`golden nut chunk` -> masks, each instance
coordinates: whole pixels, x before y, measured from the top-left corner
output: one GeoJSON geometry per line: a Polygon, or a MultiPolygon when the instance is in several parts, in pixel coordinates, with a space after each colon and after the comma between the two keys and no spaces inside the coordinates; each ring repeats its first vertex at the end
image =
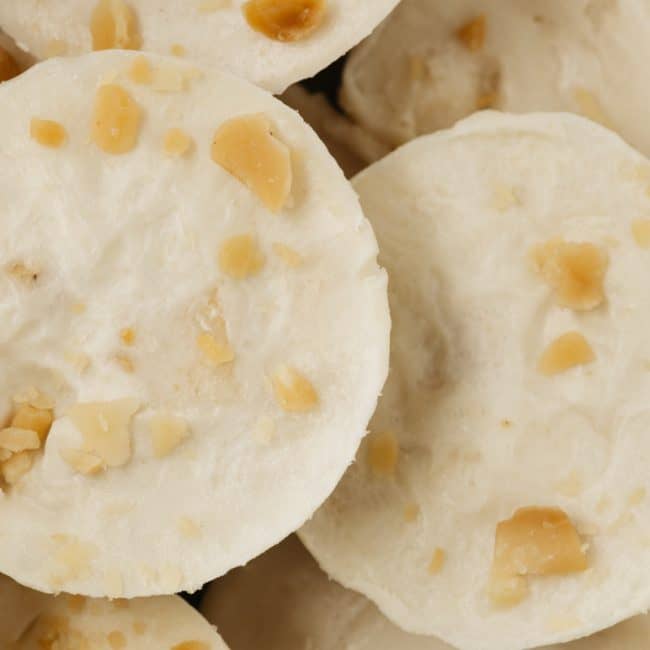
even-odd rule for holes
{"type": "Polygon", "coordinates": [[[533,248],[532,259],[537,271],[555,291],[557,304],[578,311],[587,311],[597,307],[604,302],[604,281],[609,263],[607,252],[594,244],[566,242],[558,238],[533,248]]]}
{"type": "Polygon", "coordinates": [[[0,83],[7,81],[19,75],[20,73],[20,69],[17,63],[10,53],[5,50],[4,48],[0,47],[0,83]]]}
{"type": "Polygon", "coordinates": [[[130,152],[136,145],[139,133],[141,120],[141,109],[125,89],[115,84],[108,84],[100,87],[97,92],[92,121],[92,129],[91,136],[93,141],[101,150],[111,154],[122,154],[130,152]]]}
{"type": "Polygon", "coordinates": [[[183,442],[189,435],[189,428],[187,422],[181,418],[165,414],[159,414],[151,417],[149,424],[153,454],[157,458],[161,458],[167,456],[183,442]]]}
{"type": "Polygon", "coordinates": [[[120,332],[120,338],[123,344],[127,346],[133,346],[135,342],[136,336],[135,330],[130,327],[126,327],[128,328],[123,328],[120,332]]]}
{"type": "Polygon", "coordinates": [[[457,39],[469,50],[475,52],[481,50],[485,43],[487,28],[487,23],[485,15],[479,15],[462,25],[456,32],[457,39]]]}
{"type": "Polygon", "coordinates": [[[258,274],[263,268],[265,264],[265,258],[254,237],[248,234],[244,234],[232,237],[224,241],[220,248],[218,255],[218,260],[220,269],[231,278],[241,280],[258,274]]]}
{"type": "Polygon", "coordinates": [[[269,119],[260,113],[233,118],[223,123],[216,132],[213,139],[211,151],[212,160],[250,188],[268,209],[274,212],[280,211],[288,199],[292,183],[292,171],[289,147],[273,136],[269,119]]]}
{"type": "Polygon", "coordinates": [[[41,441],[37,432],[29,429],[24,429],[16,427],[10,427],[0,430],[0,448],[15,453],[30,450],[34,450],[39,449],[41,445],[41,441]]]}
{"type": "Polygon", "coordinates": [[[141,47],[141,39],[138,29],[137,19],[133,9],[122,0],[99,0],[91,16],[90,29],[92,37],[92,44],[93,50],[119,49],[127,49],[136,50],[141,47]]]}
{"type": "Polygon", "coordinates": [[[192,149],[192,139],[186,132],[179,128],[172,128],[165,133],[164,140],[164,150],[166,154],[172,157],[181,157],[187,154],[192,149]]]}
{"type": "Polygon", "coordinates": [[[210,364],[216,366],[220,366],[233,361],[235,356],[234,352],[227,341],[223,342],[218,341],[212,334],[206,333],[202,333],[197,338],[197,345],[205,360],[210,364]]]}
{"type": "Polygon", "coordinates": [[[11,421],[10,426],[35,431],[38,435],[42,444],[48,435],[53,422],[53,412],[49,409],[45,409],[37,408],[29,404],[22,404],[16,410],[11,421]]]}
{"type": "Polygon", "coordinates": [[[546,349],[540,358],[538,365],[539,372],[547,376],[558,374],[576,366],[588,364],[595,360],[595,355],[593,349],[583,335],[578,332],[573,331],[562,335],[553,341],[546,349]]]}
{"type": "Polygon", "coordinates": [[[61,449],[60,454],[63,460],[72,468],[79,473],[84,475],[91,476],[96,474],[105,469],[104,464],[100,458],[93,454],[76,449],[61,449]]]}
{"type": "Polygon", "coordinates": [[[31,468],[33,463],[33,453],[28,451],[25,451],[15,454],[9,459],[3,462],[1,468],[2,476],[8,485],[15,485],[31,468]]]}
{"type": "Polygon", "coordinates": [[[326,0],[250,0],[243,5],[244,14],[249,25],[255,30],[272,39],[284,42],[288,42],[302,40],[308,36],[323,23],[326,11],[326,0]]]}
{"type": "Polygon", "coordinates": [[[272,382],[276,399],[284,411],[298,413],[310,411],[314,409],[318,404],[318,396],[313,386],[306,377],[305,377],[296,370],[286,366],[279,369],[273,377],[272,382]]]}
{"type": "Polygon", "coordinates": [[[442,569],[444,565],[446,558],[446,554],[443,548],[436,548],[433,553],[428,567],[428,572],[432,575],[438,574],[442,569]]]}
{"type": "Polygon", "coordinates": [[[65,128],[62,125],[55,121],[33,118],[30,123],[30,137],[43,146],[51,148],[60,148],[64,143],[67,136],[65,128]]]}
{"type": "Polygon", "coordinates": [[[368,441],[368,448],[367,455],[368,463],[373,473],[378,476],[388,477],[393,475],[396,469],[399,457],[399,445],[395,434],[391,432],[383,432],[376,434],[370,434],[368,441]]]}

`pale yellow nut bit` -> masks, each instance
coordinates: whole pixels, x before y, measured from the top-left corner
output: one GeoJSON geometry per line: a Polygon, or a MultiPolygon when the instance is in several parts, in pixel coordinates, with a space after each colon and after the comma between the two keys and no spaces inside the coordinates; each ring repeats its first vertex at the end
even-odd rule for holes
{"type": "Polygon", "coordinates": [[[430,561],[428,567],[428,571],[430,575],[435,575],[439,573],[442,569],[445,563],[446,558],[446,554],[444,550],[440,548],[436,548],[433,553],[430,561]]]}
{"type": "Polygon", "coordinates": [[[561,239],[555,239],[533,248],[531,256],[536,269],[549,286],[555,290],[556,300],[560,306],[579,311],[587,311],[597,307],[604,302],[604,282],[609,263],[607,251],[591,243],[582,243],[566,242],[561,239]]]}
{"type": "Polygon", "coordinates": [[[15,453],[30,450],[34,450],[39,449],[41,445],[41,441],[37,432],[32,430],[15,427],[8,427],[0,430],[0,448],[15,453]]]}
{"type": "Polygon", "coordinates": [[[457,29],[456,34],[457,39],[461,42],[464,47],[473,52],[481,50],[485,43],[487,31],[487,23],[485,15],[479,15],[470,20],[457,29]]]}
{"type": "Polygon", "coordinates": [[[0,83],[7,81],[19,75],[20,73],[20,69],[17,63],[11,54],[0,46],[0,83]]]}
{"type": "Polygon", "coordinates": [[[273,387],[276,399],[284,411],[297,413],[311,411],[318,406],[318,396],[313,386],[308,379],[296,370],[285,365],[277,371],[272,379],[273,387]]]}
{"type": "Polygon", "coordinates": [[[223,242],[218,253],[218,260],[219,266],[222,272],[234,279],[241,280],[258,274],[263,268],[265,264],[265,258],[257,243],[256,239],[250,234],[244,234],[231,237],[223,242]]]}
{"type": "Polygon", "coordinates": [[[368,438],[367,461],[373,473],[378,476],[387,477],[392,476],[395,472],[399,458],[399,446],[398,441],[394,433],[388,431],[380,433],[372,434],[368,438]]]}
{"type": "Polygon", "coordinates": [[[107,84],[100,87],[97,92],[93,113],[91,137],[93,142],[104,152],[112,154],[122,154],[130,152],[136,145],[139,133],[141,120],[141,109],[126,90],[115,84],[107,84]]]}
{"type": "Polygon", "coordinates": [[[143,55],[135,58],[128,69],[128,78],[135,83],[141,85],[151,85],[154,76],[153,69],[148,59],[143,55]]]}
{"type": "Polygon", "coordinates": [[[167,456],[173,451],[185,440],[189,437],[189,427],[186,421],[181,418],[166,414],[158,414],[151,417],[149,424],[150,434],[153,453],[156,458],[161,458],[167,456]]]}
{"type": "Polygon", "coordinates": [[[135,342],[136,338],[136,334],[134,329],[130,327],[121,329],[119,335],[121,340],[124,345],[129,346],[133,346],[135,342]]]}
{"type": "Polygon", "coordinates": [[[38,435],[42,444],[48,435],[53,422],[53,412],[49,409],[37,408],[29,404],[21,404],[16,410],[11,421],[10,426],[35,431],[38,435]]]}
{"type": "Polygon", "coordinates": [[[191,151],[193,142],[191,137],[186,132],[179,128],[171,128],[164,134],[164,153],[171,157],[182,157],[191,151]]]}
{"type": "Polygon", "coordinates": [[[202,333],[197,338],[197,345],[204,358],[209,364],[217,367],[232,362],[235,358],[234,352],[227,341],[219,341],[214,335],[207,333],[202,333]]]}
{"type": "Polygon", "coordinates": [[[67,136],[65,128],[59,123],[55,121],[47,120],[36,118],[32,118],[30,124],[30,134],[31,138],[41,145],[50,148],[59,148],[65,143],[67,136]]]}
{"type": "Polygon", "coordinates": [[[132,8],[123,0],[99,0],[91,16],[90,27],[93,50],[120,49],[138,50],[141,46],[141,39],[138,28],[137,18],[132,8]]]}
{"type": "Polygon", "coordinates": [[[8,485],[14,485],[24,476],[28,473],[32,466],[34,457],[32,452],[24,451],[13,455],[12,457],[2,463],[1,468],[2,476],[8,485]]]}
{"type": "Polygon", "coordinates": [[[292,182],[292,173],[290,153],[288,147],[273,135],[269,119],[260,113],[233,118],[223,123],[215,133],[212,144],[211,159],[251,189],[269,210],[277,213],[285,205],[290,193],[292,182]]]}
{"type": "Polygon", "coordinates": [[[317,29],[323,23],[326,12],[326,0],[250,0],[243,5],[244,16],[251,28],[271,39],[286,42],[298,41],[304,39],[317,29]]]}
{"type": "Polygon", "coordinates": [[[631,228],[633,237],[637,245],[641,248],[646,249],[650,249],[650,220],[637,220],[632,223],[631,228]]]}
{"type": "Polygon", "coordinates": [[[591,363],[595,360],[595,354],[592,348],[584,336],[578,332],[573,331],[564,334],[553,341],[546,349],[541,356],[538,365],[539,372],[545,375],[549,376],[562,373],[574,367],[591,363]]]}
{"type": "Polygon", "coordinates": [[[61,449],[60,454],[63,460],[73,469],[82,475],[91,476],[95,475],[104,470],[105,466],[102,460],[96,455],[77,449],[61,449]]]}

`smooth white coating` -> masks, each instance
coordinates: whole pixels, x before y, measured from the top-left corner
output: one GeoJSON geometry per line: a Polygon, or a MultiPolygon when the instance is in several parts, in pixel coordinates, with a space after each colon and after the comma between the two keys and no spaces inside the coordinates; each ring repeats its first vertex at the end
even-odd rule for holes
{"type": "MultiPolygon", "coordinates": [[[[125,74],[138,54],[111,52],[45,62],[0,87],[0,316],[0,427],[10,415],[12,397],[34,387],[54,400],[56,418],[43,452],[20,482],[0,495],[0,531],[0,569],[25,584],[46,591],[129,597],[191,590],[251,559],[300,526],[330,493],[355,455],[387,373],[389,327],[385,273],[376,265],[377,244],[353,191],[326,149],[298,115],[258,87],[214,71],[190,80],[186,91],[165,94],[130,82],[125,74]],[[276,137],[290,148],[294,178],[288,205],[277,214],[268,211],[253,192],[210,159],[210,145],[215,130],[229,117],[262,112],[270,121],[276,137]],[[90,477],[77,473],[60,455],[81,446],[82,436],[66,414],[73,404],[134,397],[141,405],[131,424],[132,456],[127,464],[90,477]],[[121,85],[141,107],[144,119],[135,150],[123,155],[104,154],[90,139],[91,114],[97,88],[107,81],[121,85]],[[227,277],[217,264],[218,252],[227,237],[252,233],[266,258],[260,274],[242,281],[227,277]],[[279,366],[295,367],[312,383],[320,401],[310,413],[286,413],[275,398],[271,380],[279,366]],[[236,359],[222,367],[210,367],[197,344],[211,300],[217,300],[236,359]],[[189,438],[164,458],[153,457],[149,423],[161,411],[183,420],[189,427],[189,438]],[[61,149],[46,149],[29,137],[32,117],[56,120],[65,126],[69,138],[61,149]],[[193,149],[182,159],[165,156],[162,138],[169,127],[182,127],[193,139],[193,149]],[[301,267],[291,268],[273,251],[275,242],[290,246],[304,258],[301,267]],[[19,262],[39,271],[35,283],[21,282],[7,270],[19,262]],[[134,329],[134,345],[122,344],[122,328],[134,329]],[[129,373],[115,355],[127,356],[134,368],[129,373]]],[[[156,70],[194,71],[182,63],[150,55],[149,60],[156,70]]]]}
{"type": "Polygon", "coordinates": [[[391,430],[398,439],[400,453],[394,477],[375,476],[369,466],[365,440],[355,462],[328,501],[299,533],[329,575],[373,599],[387,616],[410,632],[433,634],[465,650],[514,650],[575,639],[647,610],[650,605],[650,447],[648,443],[650,378],[650,293],[650,252],[634,242],[632,222],[650,219],[650,164],[615,135],[587,120],[567,114],[504,115],[490,111],[467,119],[451,130],[414,140],[357,176],[353,182],[380,242],[380,261],[388,271],[393,328],[390,375],[370,427],[371,434],[391,430]],[[565,511],[588,546],[589,571],[563,577],[530,578],[530,595],[513,609],[495,609],[487,594],[497,524],[525,506],[559,507],[565,511]],[[605,303],[594,311],[577,312],[557,306],[551,289],[532,267],[530,249],[555,237],[597,245],[610,256],[604,285],[605,303]],[[596,362],[550,377],[538,373],[537,362],[548,343],[569,330],[581,331],[595,352],[596,362]],[[433,576],[427,568],[437,547],[446,553],[441,570],[433,576]],[[413,522],[404,517],[405,508],[420,508],[413,522]]]}
{"type": "MultiPolygon", "coordinates": [[[[221,67],[275,93],[283,92],[291,83],[312,76],[349,50],[372,31],[397,4],[399,0],[328,0],[326,18],[322,26],[303,40],[290,43],[275,41],[253,30],[243,17],[242,8],[246,0],[182,0],[138,0],[129,3],[136,11],[142,39],[142,49],[160,54],[169,54],[172,45],[181,45],[186,51],[186,57],[205,67],[221,67]],[[215,6],[214,10],[201,10],[202,6],[215,6]]],[[[0,2],[0,25],[27,50],[41,60],[64,45],[67,53],[73,55],[92,50],[90,19],[97,0],[22,0],[0,2]]]]}

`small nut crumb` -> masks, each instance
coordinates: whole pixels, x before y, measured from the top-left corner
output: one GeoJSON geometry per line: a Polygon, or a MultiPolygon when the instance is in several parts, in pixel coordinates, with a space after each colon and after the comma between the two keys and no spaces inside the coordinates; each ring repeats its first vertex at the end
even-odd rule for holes
{"type": "Polygon", "coordinates": [[[604,302],[604,281],[609,262],[608,253],[601,248],[589,243],[566,242],[561,239],[554,239],[532,249],[531,256],[536,270],[555,291],[557,303],[561,306],[580,311],[587,311],[597,307],[604,302]]]}
{"type": "Polygon", "coordinates": [[[162,413],[152,416],[149,422],[149,427],[153,454],[157,458],[162,458],[168,455],[173,451],[184,441],[189,437],[189,427],[187,423],[184,419],[167,414],[162,413]]]}
{"type": "Polygon", "coordinates": [[[127,644],[125,635],[121,631],[117,630],[112,630],[107,636],[107,640],[112,650],[123,650],[127,644]]]}
{"type": "Polygon", "coordinates": [[[119,334],[121,340],[124,345],[129,346],[133,346],[135,342],[136,336],[135,330],[131,327],[127,327],[122,329],[119,334]]]}
{"type": "Polygon", "coordinates": [[[187,154],[191,150],[193,142],[191,137],[186,132],[179,128],[172,128],[165,133],[164,140],[164,151],[168,156],[177,157],[181,157],[187,154]]]}
{"type": "Polygon", "coordinates": [[[42,444],[48,435],[53,422],[53,414],[51,409],[45,409],[37,408],[29,404],[22,404],[16,410],[11,421],[10,426],[35,431],[38,435],[42,444]]]}
{"type": "Polygon", "coordinates": [[[204,358],[209,364],[217,367],[234,361],[235,357],[234,351],[230,346],[228,342],[218,341],[212,334],[206,333],[202,333],[197,338],[197,345],[204,358]]]}
{"type": "Polygon", "coordinates": [[[216,131],[212,142],[211,153],[212,160],[250,188],[268,209],[274,212],[280,211],[288,199],[292,183],[292,172],[289,148],[273,135],[268,118],[261,114],[237,116],[225,122],[216,131]]]}
{"type": "Polygon", "coordinates": [[[254,237],[247,234],[232,237],[224,241],[221,246],[218,255],[219,266],[221,270],[232,278],[241,280],[258,274],[263,268],[265,264],[265,258],[254,237]]]}
{"type": "Polygon", "coordinates": [[[54,408],[54,401],[48,396],[42,393],[37,389],[33,387],[30,387],[21,393],[18,393],[13,396],[13,400],[16,405],[28,404],[36,408],[51,410],[54,408]]]}
{"type": "Polygon", "coordinates": [[[120,49],[138,50],[141,46],[141,38],[138,30],[137,19],[133,10],[122,0],[99,0],[91,16],[90,28],[92,39],[93,50],[120,49]]]}
{"type": "Polygon", "coordinates": [[[313,410],[318,404],[318,396],[313,386],[308,379],[293,368],[286,366],[282,366],[275,374],[272,379],[275,396],[282,409],[288,412],[305,412],[313,410]]]}
{"type": "Polygon", "coordinates": [[[7,484],[12,485],[16,484],[31,468],[33,463],[33,453],[28,451],[24,451],[13,455],[7,460],[3,462],[0,468],[3,477],[7,484]]]}
{"type": "Polygon", "coordinates": [[[105,466],[101,458],[93,454],[76,449],[64,449],[60,449],[60,457],[73,469],[83,475],[90,476],[95,475],[104,470],[105,466]]]}
{"type": "Polygon", "coordinates": [[[140,128],[141,118],[141,111],[139,107],[126,90],[115,84],[107,84],[99,87],[96,97],[93,116],[91,137],[93,141],[101,150],[111,154],[123,154],[132,151],[136,145],[140,128]]]}
{"type": "Polygon", "coordinates": [[[39,279],[40,270],[30,267],[22,262],[16,262],[7,266],[7,273],[16,280],[26,285],[32,285],[39,279]]]}
{"type": "Polygon", "coordinates": [[[170,48],[170,53],[174,56],[183,57],[186,53],[186,49],[183,45],[179,44],[172,44],[170,48]]]}
{"type": "Polygon", "coordinates": [[[399,457],[399,445],[396,437],[394,433],[388,431],[370,435],[368,439],[368,450],[367,455],[368,463],[373,473],[378,476],[388,477],[394,475],[397,465],[399,457]]]}
{"type": "Polygon", "coordinates": [[[16,61],[10,53],[2,47],[0,47],[0,83],[7,81],[19,75],[20,73],[20,69],[16,61]]]}
{"type": "Polygon", "coordinates": [[[473,52],[479,51],[484,47],[487,31],[487,23],[485,15],[478,15],[462,25],[456,32],[456,38],[469,50],[473,52]]]}
{"type": "Polygon", "coordinates": [[[250,0],[243,5],[243,11],[246,19],[251,28],[271,39],[286,42],[298,41],[307,37],[323,23],[326,11],[326,0],[250,0]]]}
{"type": "Polygon", "coordinates": [[[60,148],[64,143],[67,137],[65,128],[58,122],[36,118],[32,118],[30,124],[30,137],[41,145],[50,148],[60,148]]]}
{"type": "Polygon", "coordinates": [[[37,432],[29,429],[25,429],[11,426],[0,430],[0,448],[4,449],[13,453],[22,452],[22,451],[39,449],[41,445],[41,440],[37,432]]]}
{"type": "Polygon", "coordinates": [[[274,252],[289,268],[296,268],[302,265],[304,261],[302,256],[292,248],[282,243],[275,243],[271,246],[274,252]]]}
{"type": "Polygon", "coordinates": [[[573,91],[574,98],[578,108],[578,112],[583,116],[609,129],[614,129],[612,121],[607,115],[598,97],[586,89],[581,87],[576,87],[573,91]]]}
{"type": "Polygon", "coordinates": [[[150,85],[153,80],[153,69],[148,59],[143,55],[142,55],[135,58],[129,68],[127,73],[130,80],[141,85],[150,85]]]}
{"type": "Polygon", "coordinates": [[[644,249],[650,249],[650,220],[637,220],[632,223],[631,228],[634,240],[638,246],[644,249]]]}
{"type": "Polygon", "coordinates": [[[114,357],[115,360],[124,372],[131,374],[134,372],[135,368],[134,364],[131,358],[124,354],[120,353],[116,353],[114,357]]]}
{"type": "Polygon", "coordinates": [[[538,365],[539,373],[549,376],[562,373],[576,366],[589,364],[594,361],[596,357],[592,348],[583,335],[578,332],[568,332],[554,340],[546,349],[540,358],[538,365]]]}
{"type": "Polygon", "coordinates": [[[493,570],[490,575],[487,593],[490,600],[495,607],[502,608],[510,608],[522,602],[528,595],[529,591],[527,578],[521,576],[505,574],[501,574],[493,570]]]}
{"type": "Polygon", "coordinates": [[[194,539],[200,537],[202,532],[200,524],[188,517],[182,517],[179,521],[178,526],[181,535],[187,538],[194,539]]]}
{"type": "Polygon", "coordinates": [[[444,565],[446,558],[446,554],[444,550],[438,547],[434,551],[428,567],[429,574],[434,575],[439,573],[442,569],[444,565]]]}

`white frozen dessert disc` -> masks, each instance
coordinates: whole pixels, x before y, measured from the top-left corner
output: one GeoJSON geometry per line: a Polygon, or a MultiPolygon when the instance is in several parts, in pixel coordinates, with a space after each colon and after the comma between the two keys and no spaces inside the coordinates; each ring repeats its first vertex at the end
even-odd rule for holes
{"type": "Polygon", "coordinates": [[[120,650],[229,650],[216,631],[199,613],[177,596],[165,596],[128,600],[88,599],[77,596],[61,595],[56,597],[47,597],[46,604],[38,618],[25,634],[15,643],[10,645],[8,650],[87,650],[103,648],[120,650]]]}
{"type": "Polygon", "coordinates": [[[5,576],[0,575],[0,647],[5,648],[7,644],[17,640],[43,609],[49,597],[43,594],[24,587],[5,576]]]}
{"type": "Polygon", "coordinates": [[[387,371],[389,324],[385,273],[376,265],[377,244],[353,191],[320,141],[296,114],[267,93],[223,73],[204,73],[168,58],[113,52],[45,62],[0,87],[0,226],[0,352],[0,519],[11,524],[0,529],[0,569],[23,583],[47,591],[130,597],[191,590],[262,552],[302,524],[333,489],[354,455],[373,411],[387,371]]]}
{"type": "Polygon", "coordinates": [[[375,27],[397,4],[398,0],[51,0],[44,3],[39,0],[0,3],[0,25],[38,59],[65,54],[78,54],[97,49],[121,48],[146,50],[160,54],[176,53],[207,67],[220,66],[273,92],[281,92],[292,83],[311,76],[345,53],[371,32],[375,27]]]}
{"type": "Polygon", "coordinates": [[[363,126],[388,143],[398,145],[421,134],[445,128],[477,110],[491,107],[510,112],[561,111],[576,112],[618,131],[629,143],[650,155],[650,127],[644,117],[650,98],[650,87],[645,81],[644,51],[650,17],[650,3],[638,0],[589,1],[537,0],[493,0],[485,3],[478,0],[404,0],[386,22],[349,57],[344,74],[342,101],[347,111],[363,126]]]}
{"type": "Polygon", "coordinates": [[[504,115],[490,112],[468,119],[449,131],[417,139],[357,176],[353,183],[380,241],[380,261],[388,271],[393,330],[390,375],[356,462],[333,494],[300,534],[329,575],[375,600],[385,614],[409,632],[434,635],[466,650],[512,650],[575,639],[647,610],[650,604],[649,393],[650,341],[646,325],[650,317],[650,164],[613,134],[587,120],[566,114],[504,115]]]}
{"type": "MultiPolygon", "coordinates": [[[[382,615],[374,604],[358,593],[347,590],[327,576],[295,537],[290,538],[254,560],[246,567],[236,569],[209,586],[201,607],[205,617],[216,625],[232,650],[303,650],[308,647],[323,650],[452,650],[451,646],[433,637],[413,635],[403,631],[382,615]]],[[[561,645],[547,646],[548,650],[645,650],[650,632],[650,618],[641,615],[591,637],[561,645]]]]}

